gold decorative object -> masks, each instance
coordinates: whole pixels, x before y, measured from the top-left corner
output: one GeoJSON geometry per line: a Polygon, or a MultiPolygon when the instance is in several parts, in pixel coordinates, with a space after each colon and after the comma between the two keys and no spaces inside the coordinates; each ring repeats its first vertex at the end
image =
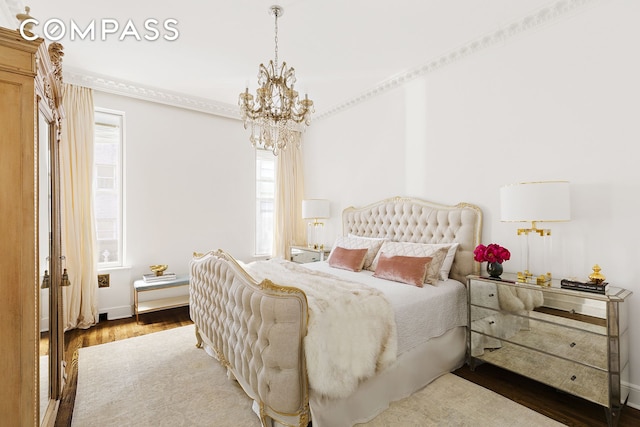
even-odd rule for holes
{"type": "Polygon", "coordinates": [[[552,277],[550,272],[547,272],[546,275],[539,275],[536,279],[536,284],[542,286],[550,286],[551,284],[551,279],[552,277]]]}
{"type": "Polygon", "coordinates": [[[153,273],[155,273],[156,276],[162,276],[164,272],[168,267],[168,265],[151,265],[150,268],[153,273]]]}
{"type": "Polygon", "coordinates": [[[597,264],[596,264],[592,267],[593,273],[588,276],[590,281],[594,283],[599,284],[603,282],[606,278],[605,276],[600,273],[601,269],[599,265],[597,264]]]}
{"type": "Polygon", "coordinates": [[[520,282],[527,282],[532,276],[532,272],[531,274],[528,270],[524,270],[524,272],[517,271],[517,281],[520,282]]]}
{"type": "Polygon", "coordinates": [[[270,14],[275,17],[275,59],[269,61],[268,67],[260,63],[258,77],[259,87],[256,92],[255,100],[253,95],[249,93],[248,87],[239,96],[240,113],[244,123],[244,128],[251,127],[250,141],[253,147],[260,146],[271,150],[275,156],[290,144],[294,144],[299,147],[301,134],[310,123],[311,115],[314,111],[312,102],[305,93],[304,100],[299,100],[298,93],[293,87],[296,80],[294,67],[288,68],[285,62],[278,66],[278,19],[284,12],[281,6],[275,5],[270,7],[270,14]]]}

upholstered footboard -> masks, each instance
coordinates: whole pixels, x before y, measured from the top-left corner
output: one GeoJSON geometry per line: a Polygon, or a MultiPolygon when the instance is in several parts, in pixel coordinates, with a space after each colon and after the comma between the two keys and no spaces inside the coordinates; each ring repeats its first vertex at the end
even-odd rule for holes
{"type": "Polygon", "coordinates": [[[195,324],[198,346],[206,345],[256,403],[263,426],[284,425],[306,426],[309,421],[309,401],[303,341],[307,329],[308,313],[306,295],[298,288],[278,286],[267,280],[257,284],[231,256],[219,250],[205,254],[195,254],[190,265],[190,315],[195,324]]]}

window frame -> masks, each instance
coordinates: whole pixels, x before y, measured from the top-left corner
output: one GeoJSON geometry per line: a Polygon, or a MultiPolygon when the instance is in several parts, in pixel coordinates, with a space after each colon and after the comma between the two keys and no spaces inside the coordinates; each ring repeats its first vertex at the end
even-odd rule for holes
{"type": "Polygon", "coordinates": [[[94,107],[94,149],[93,172],[93,180],[92,184],[94,201],[94,227],[96,239],[97,261],[97,266],[98,270],[104,270],[124,267],[126,258],[125,247],[126,249],[125,238],[126,234],[125,219],[125,143],[126,115],[123,111],[94,107]],[[115,184],[110,188],[98,187],[98,179],[103,177],[98,177],[98,166],[105,166],[105,163],[96,161],[97,141],[97,129],[101,121],[106,125],[113,125],[119,128],[120,139],[119,150],[117,157],[118,162],[113,179],[115,184]],[[119,201],[117,209],[118,218],[115,218],[116,224],[115,228],[117,252],[119,256],[116,261],[110,261],[106,262],[102,261],[103,256],[100,249],[99,240],[99,236],[105,230],[98,230],[98,223],[102,220],[97,217],[98,196],[114,191],[119,197],[119,201]],[[112,116],[107,120],[100,120],[99,115],[112,116]]]}

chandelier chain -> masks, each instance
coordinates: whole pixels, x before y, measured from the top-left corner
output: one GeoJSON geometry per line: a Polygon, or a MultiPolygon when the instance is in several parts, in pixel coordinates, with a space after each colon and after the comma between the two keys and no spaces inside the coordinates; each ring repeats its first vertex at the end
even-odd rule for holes
{"type": "Polygon", "coordinates": [[[276,10],[274,14],[275,18],[275,35],[274,39],[275,43],[275,58],[274,60],[276,72],[277,72],[278,68],[278,18],[279,14],[276,10]]]}

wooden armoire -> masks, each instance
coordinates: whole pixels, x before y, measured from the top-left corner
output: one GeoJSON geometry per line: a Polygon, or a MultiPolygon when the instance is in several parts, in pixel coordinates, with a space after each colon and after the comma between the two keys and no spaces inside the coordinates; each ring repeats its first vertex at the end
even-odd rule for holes
{"type": "Polygon", "coordinates": [[[60,240],[59,178],[58,153],[62,116],[62,45],[54,43],[48,45],[41,39],[26,41],[18,31],[0,28],[0,349],[0,424],[10,426],[30,426],[53,425],[64,383],[65,371],[62,320],[62,258],[60,240]]]}

